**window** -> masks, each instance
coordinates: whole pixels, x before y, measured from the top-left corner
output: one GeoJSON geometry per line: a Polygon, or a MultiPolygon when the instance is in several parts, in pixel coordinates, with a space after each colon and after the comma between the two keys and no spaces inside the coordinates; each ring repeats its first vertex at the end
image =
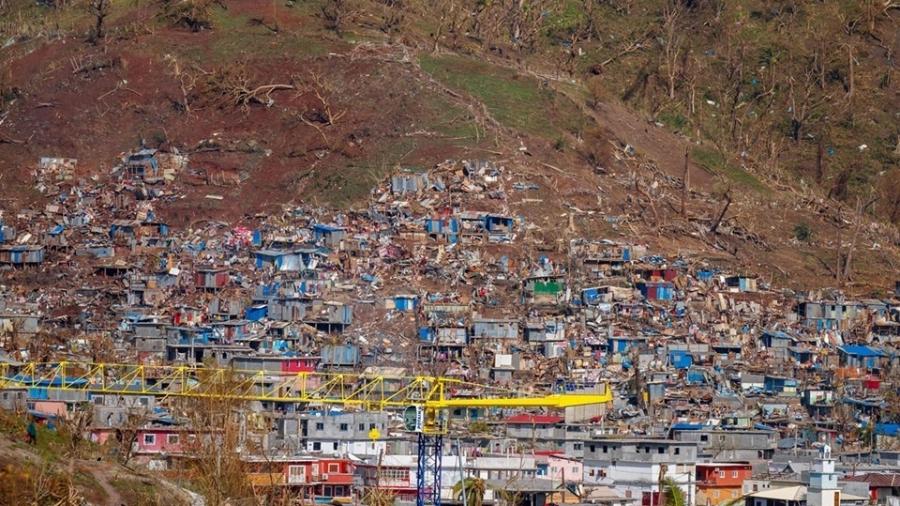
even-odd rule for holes
{"type": "Polygon", "coordinates": [[[737,470],[733,470],[732,473],[732,478],[738,478],[739,472],[737,470]]]}
{"type": "Polygon", "coordinates": [[[595,445],[591,444],[590,443],[589,448],[588,446],[590,452],[595,452],[595,445]]]}
{"type": "Polygon", "coordinates": [[[155,445],[156,441],[156,437],[155,434],[144,434],[143,439],[144,444],[147,445],[155,445]]]}
{"type": "Polygon", "coordinates": [[[139,404],[144,407],[147,407],[149,404],[149,398],[147,397],[140,397],[139,400],[139,404]]]}
{"type": "Polygon", "coordinates": [[[382,479],[389,480],[408,480],[409,476],[409,472],[404,469],[391,468],[381,469],[381,475],[382,479]]]}
{"type": "Polygon", "coordinates": [[[321,442],[313,442],[313,451],[321,451],[321,442]]]}
{"type": "Polygon", "coordinates": [[[365,424],[363,423],[359,423],[358,426],[358,430],[360,431],[364,431],[365,429],[365,424]]]}
{"type": "Polygon", "coordinates": [[[674,452],[675,455],[680,455],[680,452],[681,448],[679,447],[675,447],[674,452]]]}
{"type": "Polygon", "coordinates": [[[708,435],[704,434],[700,435],[700,441],[703,442],[707,442],[709,438],[708,435]]]}
{"type": "Polygon", "coordinates": [[[175,445],[179,444],[180,440],[179,434],[168,434],[166,437],[166,443],[169,445],[175,445]]]}
{"type": "Polygon", "coordinates": [[[583,449],[583,444],[581,443],[574,443],[574,447],[573,445],[574,450],[579,451],[583,449]]]}
{"type": "MultiPolygon", "coordinates": [[[[93,398],[93,404],[96,405],[103,405],[104,400],[103,396],[96,396],[94,397],[93,398]]],[[[4,398],[6,398],[6,393],[4,393],[4,398]]]]}
{"type": "Polygon", "coordinates": [[[658,452],[658,454],[663,454],[664,452],[664,448],[660,446],[660,447],[657,448],[658,452]]]}
{"type": "MultiPolygon", "coordinates": [[[[603,445],[602,448],[602,452],[604,453],[608,453],[608,447],[607,445],[603,445]]],[[[593,452],[593,447],[592,450],[593,452]]]]}
{"type": "Polygon", "coordinates": [[[371,430],[377,429],[376,428],[376,424],[374,423],[370,423],[369,428],[371,430]]]}
{"type": "Polygon", "coordinates": [[[349,426],[347,423],[341,423],[339,426],[339,430],[342,431],[346,432],[348,430],[349,426]]]}
{"type": "MultiPolygon", "coordinates": [[[[646,446],[648,447],[645,447],[645,453],[648,454],[649,454],[651,449],[650,446],[646,446]]],[[[662,449],[661,447],[660,449],[662,449]]]]}
{"type": "Polygon", "coordinates": [[[335,450],[335,451],[339,449],[339,443],[335,441],[334,443],[333,441],[333,450],[335,450]]]}
{"type": "Polygon", "coordinates": [[[337,463],[328,463],[327,469],[329,474],[332,473],[339,473],[340,471],[340,465],[337,463]]]}
{"type": "Polygon", "coordinates": [[[315,430],[320,431],[324,430],[324,423],[320,422],[317,422],[315,425],[315,430]]]}
{"type": "Polygon", "coordinates": [[[725,476],[725,472],[724,470],[720,470],[718,474],[719,474],[719,478],[724,478],[725,476]]]}

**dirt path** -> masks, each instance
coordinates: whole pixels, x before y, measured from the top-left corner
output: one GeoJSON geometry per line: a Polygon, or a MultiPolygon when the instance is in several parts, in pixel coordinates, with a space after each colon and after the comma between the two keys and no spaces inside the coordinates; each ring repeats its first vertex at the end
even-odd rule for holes
{"type": "Polygon", "coordinates": [[[123,506],[126,504],[119,492],[109,483],[111,471],[105,464],[95,462],[81,461],[83,472],[89,472],[98,483],[105,493],[107,497],[106,504],[110,506],[123,506]]]}

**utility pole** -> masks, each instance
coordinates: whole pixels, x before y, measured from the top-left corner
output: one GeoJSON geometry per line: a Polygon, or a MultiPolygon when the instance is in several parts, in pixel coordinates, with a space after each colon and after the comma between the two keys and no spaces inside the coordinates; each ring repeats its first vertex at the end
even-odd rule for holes
{"type": "Polygon", "coordinates": [[[457,448],[458,466],[461,478],[462,490],[462,506],[467,506],[467,494],[466,477],[463,458],[462,457],[462,448],[461,443],[458,437],[456,442],[457,448]]]}

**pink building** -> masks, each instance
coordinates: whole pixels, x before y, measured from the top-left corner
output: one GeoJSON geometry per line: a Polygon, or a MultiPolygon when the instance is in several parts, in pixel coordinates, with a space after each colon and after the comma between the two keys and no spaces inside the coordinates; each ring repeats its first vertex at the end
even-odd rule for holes
{"type": "Polygon", "coordinates": [[[146,427],[138,430],[134,451],[135,455],[176,454],[183,454],[189,443],[193,442],[196,436],[194,432],[180,427],[146,427]]]}
{"type": "Polygon", "coordinates": [[[28,408],[40,415],[55,416],[59,418],[65,418],[68,412],[66,401],[44,400],[34,400],[27,403],[29,404],[28,408]]]}
{"type": "Polygon", "coordinates": [[[563,452],[549,451],[535,451],[535,458],[536,468],[535,477],[549,479],[554,483],[582,483],[583,479],[583,464],[579,461],[565,456],[563,452]]]}

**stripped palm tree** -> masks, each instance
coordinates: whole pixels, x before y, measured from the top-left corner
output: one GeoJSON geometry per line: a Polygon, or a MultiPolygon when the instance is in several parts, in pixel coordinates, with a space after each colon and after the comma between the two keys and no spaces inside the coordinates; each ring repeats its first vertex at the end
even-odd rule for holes
{"type": "Polygon", "coordinates": [[[469,477],[457,482],[453,487],[453,496],[461,499],[465,490],[465,502],[466,506],[482,506],[487,484],[481,478],[473,477],[469,477]]]}
{"type": "Polygon", "coordinates": [[[685,506],[687,502],[683,491],[675,480],[671,478],[666,478],[661,481],[662,489],[662,494],[665,506],[685,506]]]}

